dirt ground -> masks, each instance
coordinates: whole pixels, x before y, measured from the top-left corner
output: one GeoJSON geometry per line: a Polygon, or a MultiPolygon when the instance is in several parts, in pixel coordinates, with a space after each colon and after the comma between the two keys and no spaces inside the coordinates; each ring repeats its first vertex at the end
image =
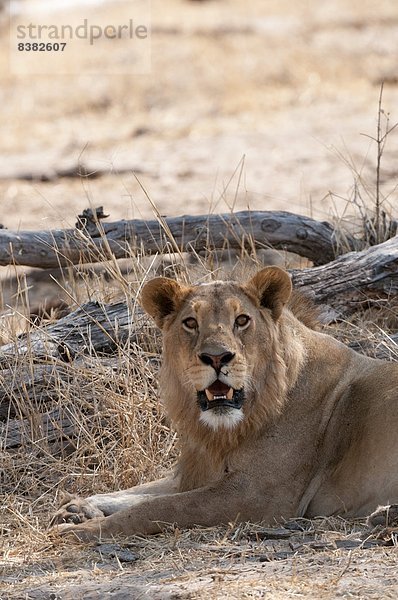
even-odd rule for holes
{"type": "MultiPolygon", "coordinates": [[[[8,29],[4,22],[0,43],[1,145],[3,156],[0,172],[1,222],[10,229],[46,228],[74,223],[76,215],[90,203],[103,206],[113,219],[151,217],[152,208],[134,176],[134,172],[162,214],[173,215],[244,208],[290,210],[325,218],[336,211],[341,215],[352,192],[356,170],[366,181],[371,196],[375,180],[375,146],[366,135],[376,135],[377,105],[381,82],[385,80],[384,107],[394,123],[398,118],[397,53],[398,7],[395,1],[332,0],[327,2],[275,0],[212,0],[201,2],[190,0],[152,0],[152,66],[149,75],[85,75],[85,55],[71,56],[79,66],[79,74],[63,76],[16,75],[8,71],[8,29]],[[44,182],[14,179],[18,171],[36,177],[79,161],[89,164],[91,173],[100,168],[105,172],[102,177],[84,179],[63,177],[44,182]]],[[[103,3],[92,14],[98,23],[121,22],[130,16],[129,2],[103,3]]],[[[98,72],[113,64],[116,70],[123,58],[123,39],[111,46],[105,39],[97,44],[98,72]]],[[[396,176],[395,154],[398,146],[398,134],[390,134],[381,175],[387,190],[396,176]]],[[[90,17],[90,7],[84,7],[84,15],[90,17]]]]}
{"type": "MultiPolygon", "coordinates": [[[[58,579],[54,574],[42,575],[40,585],[36,576],[29,587],[28,581],[4,598],[23,598],[35,600],[72,600],[99,599],[107,597],[123,600],[139,598],[168,599],[218,599],[263,598],[281,600],[300,597],[315,598],[321,600],[340,598],[395,599],[397,595],[396,570],[396,556],[390,553],[372,550],[372,557],[367,556],[368,551],[358,551],[354,554],[340,551],[330,552],[288,560],[262,562],[261,558],[214,558],[214,553],[207,553],[205,547],[197,558],[194,552],[189,553],[190,564],[172,551],[167,565],[154,569],[149,565],[140,565],[134,568],[119,564],[116,560],[100,562],[96,556],[79,556],[79,561],[84,561],[88,567],[64,573],[58,579]],[[170,557],[174,559],[170,565],[170,557]]],[[[179,551],[186,552],[184,546],[179,551]]]]}
{"type": "Polygon", "coordinates": [[[278,600],[301,597],[328,600],[335,598],[384,599],[397,598],[396,547],[360,547],[357,541],[364,530],[362,525],[350,526],[341,521],[331,519],[327,522],[313,521],[310,526],[313,533],[292,531],[289,540],[256,538],[262,528],[252,525],[224,528],[200,529],[184,532],[176,531],[146,539],[134,538],[127,544],[104,544],[88,548],[62,543],[52,545],[42,539],[32,554],[16,560],[13,569],[11,556],[4,568],[4,592],[1,599],[57,600],[78,600],[110,598],[125,600],[133,598],[176,599],[272,598],[278,600]]]}
{"type": "MultiPolygon", "coordinates": [[[[80,74],[67,76],[16,75],[8,70],[8,22],[3,18],[0,39],[0,93],[1,107],[0,222],[9,229],[45,229],[74,225],[77,214],[89,205],[102,205],[111,218],[151,218],[153,210],[142,185],[162,215],[196,214],[244,209],[289,210],[325,219],[354,210],[352,201],[372,203],[375,184],[375,144],[366,135],[375,136],[380,85],[384,81],[383,107],[393,125],[398,119],[398,80],[397,73],[398,5],[396,0],[330,0],[324,3],[313,0],[210,0],[198,3],[192,0],[152,0],[152,66],[149,75],[85,75],[85,56],[71,56],[80,66],[80,74]],[[70,165],[87,164],[92,177],[76,177],[70,165]],[[361,199],[356,194],[358,177],[363,185],[361,199]]],[[[46,514],[31,516],[25,505],[10,508],[30,530],[31,539],[24,552],[24,535],[16,533],[14,545],[0,543],[0,599],[182,598],[397,598],[398,592],[396,548],[337,547],[335,524],[315,535],[327,545],[297,547],[289,542],[250,541],[235,528],[204,532],[175,532],[149,540],[133,540],[127,549],[93,549],[49,539],[45,529],[46,514]]],[[[382,164],[382,188],[387,197],[397,183],[398,132],[390,133],[382,164]]],[[[128,1],[83,8],[85,15],[94,9],[97,22],[117,22],[129,16],[128,1]]],[[[98,69],[123,61],[123,40],[111,47],[104,41],[97,44],[98,69]]],[[[353,532],[342,537],[356,539],[353,532]]],[[[82,14],[74,7],[73,17],[82,14]]]]}

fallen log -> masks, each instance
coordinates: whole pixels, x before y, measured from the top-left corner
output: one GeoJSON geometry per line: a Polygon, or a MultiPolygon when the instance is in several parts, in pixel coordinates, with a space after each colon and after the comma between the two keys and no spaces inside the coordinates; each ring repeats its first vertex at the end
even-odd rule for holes
{"type": "Polygon", "coordinates": [[[392,361],[398,361],[398,334],[390,334],[390,335],[380,332],[379,336],[373,336],[372,338],[360,339],[349,344],[350,348],[360,353],[376,358],[392,361]]]}
{"type": "Polygon", "coordinates": [[[139,306],[131,308],[124,301],[112,304],[103,304],[95,301],[91,301],[81,306],[75,311],[46,327],[39,327],[34,330],[20,336],[16,341],[0,347],[0,365],[6,365],[22,356],[27,355],[34,360],[39,360],[49,358],[56,359],[67,363],[84,354],[97,356],[115,353],[116,349],[122,349],[126,343],[144,343],[144,334],[148,319],[139,306]]]}
{"type": "MultiPolygon", "coordinates": [[[[0,450],[17,448],[22,445],[35,445],[60,443],[64,447],[64,442],[78,437],[83,425],[79,416],[84,414],[91,424],[92,419],[98,417],[98,411],[102,401],[102,395],[95,394],[95,387],[100,381],[101,389],[121,389],[121,385],[127,385],[127,374],[130,367],[117,355],[107,357],[92,357],[81,356],[75,360],[73,364],[63,363],[58,360],[31,363],[25,359],[9,368],[0,371],[0,450]]],[[[58,445],[52,446],[51,453],[57,451],[58,445]]]]}
{"type": "Polygon", "coordinates": [[[352,252],[342,255],[325,265],[299,270],[292,270],[292,277],[294,286],[308,294],[318,303],[326,303],[343,305],[347,309],[352,311],[366,305],[371,299],[383,297],[387,298],[398,293],[398,235],[386,241],[359,252],[352,252]]]}
{"type": "MultiPolygon", "coordinates": [[[[100,208],[91,220],[79,219],[76,229],[44,231],[28,231],[14,232],[0,229],[0,265],[12,264],[44,268],[55,268],[67,265],[107,260],[113,257],[128,258],[134,253],[143,251],[147,254],[170,252],[203,251],[216,249],[269,248],[282,249],[307,258],[318,266],[333,260],[336,254],[336,241],[335,230],[331,224],[287,212],[245,211],[229,214],[173,217],[156,220],[132,220],[109,223],[99,222],[104,216],[100,208]]],[[[361,242],[347,235],[345,242],[347,249],[355,250],[361,246],[361,242]]]]}
{"type": "MultiPolygon", "coordinates": [[[[14,343],[0,347],[0,364],[5,365],[19,356],[27,354],[36,360],[51,357],[66,362],[72,362],[76,356],[83,354],[110,354],[127,343],[145,344],[145,335],[147,331],[148,319],[137,304],[132,308],[121,302],[108,305],[96,302],[90,302],[51,325],[37,329],[24,335],[14,343]]],[[[300,289],[319,303],[327,303],[333,306],[347,307],[351,312],[376,299],[398,293],[398,238],[394,237],[386,242],[359,252],[345,254],[325,265],[292,271],[292,277],[295,288],[300,289]]]]}
{"type": "Polygon", "coordinates": [[[15,419],[0,424],[0,446],[4,449],[9,450],[23,445],[38,444],[45,441],[46,445],[61,440],[67,436],[76,436],[76,425],[67,417],[61,414],[60,409],[55,409],[43,414],[38,413],[27,418],[19,420],[15,419]]]}
{"type": "Polygon", "coordinates": [[[50,364],[35,364],[33,369],[29,363],[18,365],[17,370],[16,367],[0,370],[0,421],[23,417],[27,416],[23,407],[30,407],[36,404],[45,406],[54,400],[58,400],[61,390],[69,385],[71,379],[71,375],[69,365],[56,362],[50,364]]]}

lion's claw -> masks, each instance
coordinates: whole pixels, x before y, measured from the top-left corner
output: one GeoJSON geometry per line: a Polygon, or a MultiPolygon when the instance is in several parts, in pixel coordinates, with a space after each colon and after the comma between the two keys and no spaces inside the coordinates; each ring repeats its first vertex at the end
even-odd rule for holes
{"type": "Polygon", "coordinates": [[[54,533],[63,537],[66,536],[73,537],[78,540],[84,542],[100,541],[102,537],[102,519],[94,519],[79,525],[69,523],[57,524],[51,529],[50,533],[54,533]]]}
{"type": "Polygon", "coordinates": [[[50,527],[59,524],[65,524],[70,523],[75,525],[84,523],[90,520],[100,517],[104,517],[103,512],[88,501],[77,496],[66,495],[62,501],[60,507],[50,521],[50,527]]]}

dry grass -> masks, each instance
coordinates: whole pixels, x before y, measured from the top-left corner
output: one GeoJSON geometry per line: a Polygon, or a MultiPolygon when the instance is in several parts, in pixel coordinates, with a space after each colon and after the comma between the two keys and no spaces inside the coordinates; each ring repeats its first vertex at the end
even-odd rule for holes
{"type": "MultiPolygon", "coordinates": [[[[170,467],[175,455],[175,436],[166,423],[158,397],[156,374],[159,358],[159,340],[155,330],[145,331],[146,344],[118,348],[116,357],[80,356],[66,367],[57,363],[48,382],[42,380],[33,393],[27,384],[25,395],[15,391],[15,380],[27,373],[33,373],[42,366],[49,366],[49,361],[39,361],[30,352],[17,358],[1,376],[2,392],[1,405],[9,407],[9,416],[22,422],[20,433],[21,445],[7,452],[0,439],[1,517],[3,551],[10,558],[29,552],[39,543],[44,543],[46,523],[57,504],[57,491],[63,489],[84,494],[127,487],[158,476],[170,467]],[[55,432],[50,443],[41,427],[40,414],[46,412],[57,416],[49,420],[55,432]],[[61,431],[59,423],[67,426],[61,431]]],[[[119,292],[133,309],[135,301],[134,285],[118,278],[113,281],[113,290],[110,294],[109,280],[94,278],[88,298],[93,296],[93,289],[97,298],[106,301],[115,296],[121,280],[125,290],[119,292]]],[[[8,310],[2,326],[10,325],[10,329],[3,338],[15,340],[15,312],[8,310]]],[[[114,278],[117,273],[111,266],[109,270],[114,278]]],[[[76,295],[71,303],[77,305],[76,295]]],[[[138,260],[135,267],[140,268],[138,260]]]]}
{"type": "MultiPolygon", "coordinates": [[[[86,155],[112,167],[115,158],[143,169],[143,176],[163,215],[189,210],[195,213],[223,209],[231,170],[247,154],[243,186],[234,197],[235,209],[247,207],[304,211],[327,218],[330,206],[338,206],[341,227],[353,228],[341,208],[360,210],[357,232],[368,222],[368,242],[380,229],[368,209],[376,197],[357,131],[372,118],[379,78],[391,74],[386,96],[391,106],[396,98],[395,55],[397,11],[396,0],[383,0],[376,12],[372,3],[345,2],[321,3],[262,2],[187,2],[154,0],[153,70],[148,77],[58,79],[9,76],[6,67],[7,31],[0,40],[4,105],[3,147],[8,151],[8,167],[14,155],[20,165],[32,158],[41,165],[79,156],[90,140],[86,155]],[[321,150],[343,134],[351,149],[348,158],[321,150]],[[352,175],[341,164],[341,157],[355,178],[348,204],[344,194],[352,175]],[[276,17],[272,33],[256,26],[276,17]],[[338,185],[338,194],[324,199],[325,190],[338,185]]],[[[156,373],[159,359],[159,340],[153,328],[146,329],[144,345],[119,348],[114,358],[80,356],[71,364],[54,365],[68,371],[68,378],[54,375],[33,396],[14,392],[13,381],[48,364],[39,364],[29,353],[0,375],[17,415],[27,419],[21,432],[23,445],[6,453],[0,440],[0,575],[0,598],[72,598],[113,596],[130,598],[149,595],[210,598],[335,598],[396,598],[396,561],[393,549],[356,550],[302,548],[282,560],[278,553],[290,550],[286,541],[253,540],[254,526],[171,532],[145,540],[134,539],[131,546],[141,559],[134,565],[98,555],[91,549],[49,539],[45,527],[58,503],[58,490],[78,491],[83,494],[124,487],[161,475],[174,461],[177,443],[164,418],[158,396],[156,373]],[[45,410],[57,410],[69,423],[74,436],[61,435],[49,444],[37,416],[45,410]]],[[[132,173],[121,177],[110,175],[91,180],[56,180],[52,182],[0,181],[3,198],[14,206],[5,223],[9,228],[50,228],[65,218],[72,224],[89,197],[111,211],[112,218],[152,217],[152,209],[132,173]]],[[[131,305],[149,266],[133,256],[125,274],[118,263],[109,263],[101,273],[69,268],[61,279],[59,294],[73,309],[89,299],[109,301],[124,297],[131,305]]],[[[330,332],[347,343],[368,337],[398,355],[387,334],[397,330],[397,308],[386,302],[330,327],[330,332]]],[[[0,315],[0,342],[16,342],[18,335],[27,329],[35,286],[43,298],[48,288],[17,272],[7,303],[12,307],[0,315]]],[[[311,523],[315,538],[328,542],[357,535],[358,524],[330,520],[311,523]]],[[[98,47],[98,61],[108,65],[119,58],[103,46],[98,47]]],[[[395,177],[394,152],[384,172],[387,184],[395,177]]],[[[97,8],[96,18],[109,18],[97,8]]],[[[173,264],[167,267],[168,275],[177,269],[173,264]]],[[[388,211],[389,194],[382,209],[388,211]]],[[[76,62],[84,68],[84,56],[76,62]]],[[[211,269],[218,269],[211,256],[211,269]]]]}
{"type": "MultiPolygon", "coordinates": [[[[98,588],[99,597],[111,592],[116,581],[126,587],[126,598],[138,596],[150,585],[155,594],[174,593],[176,597],[222,598],[226,596],[240,598],[264,597],[264,571],[267,575],[267,592],[272,598],[311,594],[321,598],[330,598],[330,585],[335,591],[354,562],[358,572],[381,558],[387,563],[383,573],[390,569],[392,557],[386,549],[365,550],[360,541],[366,541],[367,531],[363,524],[334,519],[296,522],[288,539],[276,540],[263,539],[262,529],[251,524],[231,524],[229,528],[198,529],[188,532],[173,529],[150,539],[136,538],[122,548],[113,545],[109,554],[104,546],[96,550],[49,537],[45,527],[57,506],[59,493],[64,490],[85,495],[124,488],[162,476],[174,463],[177,451],[176,435],[169,427],[161,406],[156,374],[159,366],[160,340],[154,326],[147,322],[136,342],[119,346],[113,356],[80,355],[67,364],[54,360],[39,361],[31,351],[20,356],[0,374],[3,389],[0,408],[9,402],[9,418],[21,420],[20,446],[7,451],[0,440],[0,474],[2,494],[0,511],[1,551],[0,567],[4,580],[4,598],[48,598],[51,590],[69,591],[77,597],[98,588]],[[15,381],[52,364],[54,368],[43,382],[22,392],[15,381]],[[122,562],[126,548],[138,556],[138,562],[122,562]],[[40,414],[50,413],[48,429],[43,428],[40,414]],[[340,547],[351,540],[358,540],[354,549],[340,547]]],[[[103,263],[99,271],[71,267],[58,278],[72,309],[91,299],[107,302],[124,299],[134,316],[139,292],[144,280],[155,271],[185,278],[220,276],[214,256],[198,258],[200,264],[194,270],[182,255],[167,262],[134,256],[122,265],[112,260],[103,263]]],[[[396,308],[383,306],[357,314],[349,320],[329,327],[331,333],[350,343],[360,337],[383,335],[388,341],[388,333],[397,329],[396,308]],[[380,321],[370,329],[367,319],[375,320],[376,310],[380,321]]],[[[25,331],[30,309],[29,287],[24,274],[17,286],[14,310],[8,309],[2,321],[2,338],[17,343],[22,321],[25,331]]],[[[390,589],[386,583],[383,588],[387,598],[390,589]]],[[[242,255],[244,268],[250,258],[242,255]]],[[[363,598],[375,597],[370,590],[363,598]]]]}

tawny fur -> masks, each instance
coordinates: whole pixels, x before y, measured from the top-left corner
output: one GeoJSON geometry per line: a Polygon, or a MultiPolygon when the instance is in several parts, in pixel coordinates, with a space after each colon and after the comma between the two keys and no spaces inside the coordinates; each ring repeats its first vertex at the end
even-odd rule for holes
{"type": "Polygon", "coordinates": [[[180,435],[181,455],[174,476],[128,490],[67,501],[54,518],[59,522],[80,519],[83,523],[61,526],[62,533],[72,532],[83,540],[118,534],[154,533],[162,529],[158,522],[175,522],[181,527],[226,523],[237,518],[270,523],[288,517],[323,515],[365,516],[375,510],[377,505],[398,501],[398,365],[375,360],[358,354],[332,338],[316,331],[316,313],[306,299],[291,295],[290,277],[278,267],[269,267],[259,272],[245,284],[224,282],[188,287],[166,278],[153,279],[143,288],[142,305],[162,329],[164,345],[160,388],[169,417],[180,435]],[[245,397],[240,418],[233,428],[222,425],[215,429],[203,423],[197,394],[213,385],[215,379],[234,389],[244,389],[245,397]],[[204,353],[220,355],[225,351],[230,354],[220,371],[200,358],[204,353]],[[249,316],[247,324],[240,327],[238,316],[249,316]],[[99,510],[105,516],[92,518],[99,510]]]}

